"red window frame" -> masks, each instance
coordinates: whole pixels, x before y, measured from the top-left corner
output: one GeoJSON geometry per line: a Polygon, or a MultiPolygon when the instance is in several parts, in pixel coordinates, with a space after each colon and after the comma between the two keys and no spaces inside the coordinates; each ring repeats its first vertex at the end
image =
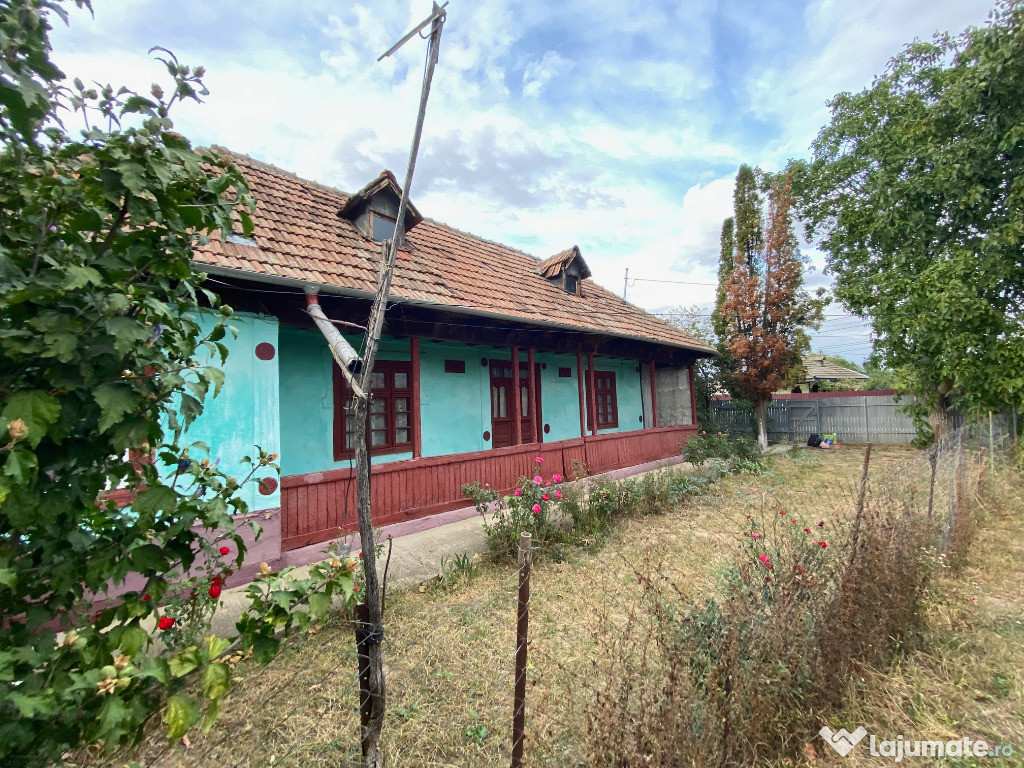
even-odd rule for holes
{"type": "MultiPolygon", "coordinates": [[[[374,367],[374,383],[371,388],[370,416],[367,427],[367,437],[371,455],[383,455],[413,451],[414,439],[412,372],[412,361],[378,361],[374,367]],[[405,375],[405,387],[396,385],[397,375],[405,375]],[[374,434],[384,434],[383,442],[373,445],[374,434]],[[401,432],[405,433],[406,440],[398,440],[401,432]],[[384,426],[375,428],[375,422],[384,426]]],[[[354,448],[346,448],[347,424],[351,417],[352,391],[337,365],[332,365],[334,397],[333,446],[335,461],[353,458],[355,453],[354,448]]]]}
{"type": "MultiPolygon", "coordinates": [[[[597,419],[597,429],[618,428],[616,378],[614,372],[600,371],[595,370],[593,374],[595,387],[598,393],[594,400],[597,419]]],[[[587,406],[587,428],[592,429],[591,407],[587,406]]],[[[594,397],[594,393],[590,391],[588,373],[587,380],[588,399],[594,397]]]]}

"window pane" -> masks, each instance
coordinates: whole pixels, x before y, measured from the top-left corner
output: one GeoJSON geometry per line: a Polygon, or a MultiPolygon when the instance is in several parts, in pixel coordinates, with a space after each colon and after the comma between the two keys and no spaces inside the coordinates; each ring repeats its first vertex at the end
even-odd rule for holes
{"type": "Polygon", "coordinates": [[[386,416],[385,414],[375,414],[371,416],[371,429],[378,430],[386,429],[387,425],[386,416]]]}
{"type": "Polygon", "coordinates": [[[394,237],[395,227],[395,222],[376,214],[372,214],[372,239],[378,242],[394,237]]]}
{"type": "Polygon", "coordinates": [[[410,442],[410,431],[406,429],[399,429],[396,433],[396,444],[406,444],[410,442]]]}
{"type": "Polygon", "coordinates": [[[374,398],[371,402],[370,413],[386,413],[387,409],[387,400],[382,398],[374,398]]]}
{"type": "Polygon", "coordinates": [[[508,413],[507,400],[507,388],[503,386],[498,388],[498,418],[507,418],[508,413]]]}
{"type": "Polygon", "coordinates": [[[492,386],[491,396],[492,402],[492,418],[497,418],[499,413],[498,396],[498,389],[496,386],[492,386]]]}
{"type": "Polygon", "coordinates": [[[405,413],[399,413],[394,416],[395,422],[395,426],[404,428],[409,426],[409,414],[405,413]]]}
{"type": "Polygon", "coordinates": [[[375,447],[385,445],[387,444],[387,435],[386,431],[375,431],[377,430],[371,432],[371,446],[375,447]]]}
{"type": "Polygon", "coordinates": [[[394,408],[397,413],[404,413],[409,411],[409,398],[395,398],[394,403],[394,408]]]}
{"type": "Polygon", "coordinates": [[[529,388],[525,386],[521,388],[521,414],[523,418],[529,417],[529,388]]]}
{"type": "Polygon", "coordinates": [[[376,371],[373,374],[371,388],[376,390],[379,389],[384,389],[386,386],[386,377],[384,372],[376,371]]]}
{"type": "Polygon", "coordinates": [[[394,377],[394,387],[397,389],[409,389],[408,374],[404,372],[395,372],[394,377]]]}

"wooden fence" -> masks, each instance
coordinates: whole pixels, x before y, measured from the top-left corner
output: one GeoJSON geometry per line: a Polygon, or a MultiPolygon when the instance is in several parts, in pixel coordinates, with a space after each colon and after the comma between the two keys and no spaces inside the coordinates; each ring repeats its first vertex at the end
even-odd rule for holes
{"type": "MultiPolygon", "coordinates": [[[[683,445],[697,430],[690,426],[674,426],[578,438],[550,443],[536,443],[464,454],[399,461],[372,466],[371,499],[374,525],[383,525],[465,506],[469,503],[461,494],[463,484],[475,482],[487,483],[502,492],[511,492],[520,477],[541,473],[548,479],[554,473],[571,476],[574,459],[593,473],[631,466],[680,454],[683,445]],[[533,459],[538,456],[545,460],[538,466],[533,459]]],[[[354,473],[352,468],[284,477],[281,481],[281,549],[292,550],[336,537],[341,529],[353,529],[357,524],[354,473]]]]}
{"type": "MultiPolygon", "coordinates": [[[[812,434],[836,434],[840,442],[904,444],[910,443],[917,434],[910,417],[901,412],[892,392],[884,392],[795,394],[775,396],[768,410],[768,442],[779,442],[785,439],[803,442],[812,434]]],[[[712,416],[717,425],[748,434],[755,432],[752,412],[738,408],[732,400],[713,403],[712,416]]]]}

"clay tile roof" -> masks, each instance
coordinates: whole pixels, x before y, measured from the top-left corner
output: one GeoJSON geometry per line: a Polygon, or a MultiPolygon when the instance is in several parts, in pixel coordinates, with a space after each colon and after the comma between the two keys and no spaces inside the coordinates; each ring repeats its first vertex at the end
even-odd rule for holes
{"type": "Polygon", "coordinates": [[[871,378],[865,374],[828,361],[821,355],[816,356],[803,356],[802,360],[807,373],[806,381],[812,381],[816,379],[827,379],[831,380],[844,379],[865,380],[871,378]]]}
{"type": "Polygon", "coordinates": [[[581,270],[581,277],[585,279],[591,277],[592,273],[584,260],[578,247],[574,244],[572,247],[552,256],[539,264],[536,270],[540,275],[548,279],[553,278],[560,274],[576,260],[581,270]]]}
{"type": "MultiPolygon", "coordinates": [[[[594,331],[613,336],[654,342],[710,355],[716,353],[714,348],[630,303],[589,279],[583,280],[579,297],[549,282],[539,272],[543,265],[583,260],[575,246],[543,262],[521,251],[474,236],[427,218],[406,235],[407,250],[399,250],[390,294],[395,302],[407,301],[475,314],[481,313],[536,326],[594,331]]],[[[369,296],[375,291],[380,244],[364,238],[350,221],[338,215],[353,196],[247,157],[215,146],[217,153],[230,155],[245,176],[257,204],[253,216],[256,247],[213,239],[196,250],[195,259],[200,266],[238,270],[252,280],[284,278],[369,296]]],[[[364,193],[374,185],[394,183],[394,177],[385,172],[360,192],[364,193]]]]}

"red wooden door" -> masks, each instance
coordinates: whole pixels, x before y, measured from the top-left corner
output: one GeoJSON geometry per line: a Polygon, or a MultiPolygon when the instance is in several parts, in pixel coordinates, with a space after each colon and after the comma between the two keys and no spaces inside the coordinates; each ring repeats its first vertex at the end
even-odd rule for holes
{"type": "MultiPolygon", "coordinates": [[[[498,448],[510,446],[515,444],[512,395],[514,386],[511,361],[490,361],[492,432],[492,448],[498,448]]],[[[523,443],[538,442],[540,433],[536,426],[540,422],[540,365],[535,363],[535,372],[537,416],[530,412],[529,403],[528,363],[520,362],[520,375],[519,410],[521,417],[521,430],[523,443]]]]}

